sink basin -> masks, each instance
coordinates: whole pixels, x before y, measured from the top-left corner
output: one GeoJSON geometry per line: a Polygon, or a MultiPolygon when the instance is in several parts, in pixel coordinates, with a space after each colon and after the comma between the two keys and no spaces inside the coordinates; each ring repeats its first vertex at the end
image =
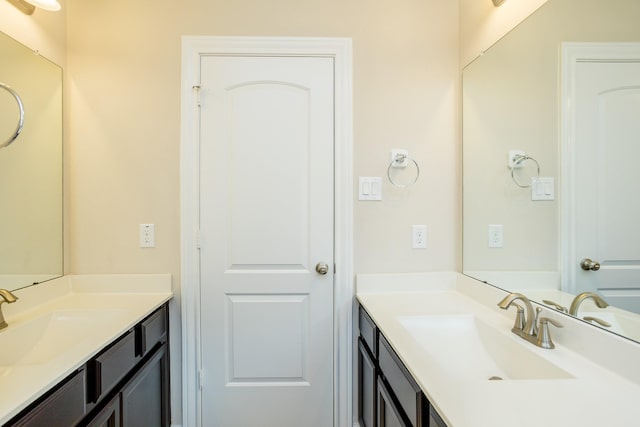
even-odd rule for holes
{"type": "Polygon", "coordinates": [[[471,314],[457,314],[451,315],[413,316],[398,318],[401,324],[421,346],[430,362],[449,378],[461,381],[476,380],[532,380],[565,379],[573,378],[572,375],[527,348],[530,344],[523,340],[522,344],[516,341],[520,339],[514,335],[515,341],[511,336],[496,329],[471,314]]]}
{"type": "Polygon", "coordinates": [[[10,323],[8,327],[0,332],[0,367],[5,368],[20,365],[32,365],[45,363],[63,353],[89,336],[95,329],[109,322],[118,316],[119,310],[58,310],[14,325],[10,323]]]}

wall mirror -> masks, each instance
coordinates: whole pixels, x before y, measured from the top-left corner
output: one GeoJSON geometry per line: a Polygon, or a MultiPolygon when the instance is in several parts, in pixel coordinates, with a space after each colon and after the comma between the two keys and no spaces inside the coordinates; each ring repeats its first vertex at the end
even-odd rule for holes
{"type": "Polygon", "coordinates": [[[636,163],[640,150],[637,137],[640,132],[640,54],[626,52],[640,46],[640,3],[636,0],[550,0],[463,70],[463,273],[482,281],[509,291],[520,291],[551,309],[566,311],[605,329],[640,342],[640,303],[640,225],[632,219],[640,216],[640,196],[636,188],[640,179],[636,163]],[[617,67],[618,90],[593,88],[610,77],[599,74],[604,63],[617,67]],[[591,299],[586,299],[577,310],[570,310],[576,294],[593,291],[611,305],[602,309],[591,299]],[[587,258],[598,261],[599,271],[593,263],[580,268],[580,262],[587,258]],[[590,146],[578,145],[591,137],[596,141],[590,146]],[[594,92],[592,99],[585,96],[583,86],[594,92]],[[595,201],[583,202],[585,194],[595,197],[595,201]],[[515,168],[509,166],[510,157],[516,160],[515,168]],[[582,249],[588,239],[591,249],[582,249]],[[614,126],[617,133],[609,135],[614,126]]]}
{"type": "MultiPolygon", "coordinates": [[[[0,267],[0,287],[13,290],[51,279],[63,275],[63,214],[62,177],[62,69],[58,66],[5,34],[0,33],[0,82],[12,88],[22,101],[24,112],[23,128],[14,142],[0,150],[0,267]]],[[[0,141],[5,142],[15,131],[19,117],[17,100],[7,91],[0,88],[0,141]]]]}

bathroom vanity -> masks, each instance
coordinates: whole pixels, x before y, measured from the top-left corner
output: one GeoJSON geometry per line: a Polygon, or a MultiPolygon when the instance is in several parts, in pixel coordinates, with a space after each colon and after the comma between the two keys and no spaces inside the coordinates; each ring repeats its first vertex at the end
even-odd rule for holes
{"type": "Polygon", "coordinates": [[[360,335],[358,339],[358,370],[359,374],[358,389],[359,401],[358,408],[359,420],[361,427],[385,426],[440,427],[448,427],[429,403],[421,389],[364,308],[359,306],[359,317],[360,335]]]}
{"type": "Polygon", "coordinates": [[[169,301],[172,297],[170,275],[116,276],[68,276],[16,292],[17,302],[3,308],[9,326],[0,333],[0,345],[3,349],[0,388],[4,391],[0,406],[0,423],[5,426],[137,426],[144,425],[169,426],[169,301]]]}
{"type": "Polygon", "coordinates": [[[463,427],[558,426],[577,425],[588,427],[636,425],[640,417],[640,409],[636,403],[640,395],[640,372],[635,361],[640,357],[640,344],[589,326],[575,319],[544,308],[541,314],[564,326],[550,330],[555,349],[540,348],[512,332],[516,315],[516,309],[502,310],[496,305],[508,294],[456,273],[426,273],[422,274],[359,275],[357,281],[357,298],[359,303],[358,356],[358,413],[360,426],[373,427],[394,426],[463,427]],[[592,411],[601,405],[606,395],[607,411],[592,411]]]}

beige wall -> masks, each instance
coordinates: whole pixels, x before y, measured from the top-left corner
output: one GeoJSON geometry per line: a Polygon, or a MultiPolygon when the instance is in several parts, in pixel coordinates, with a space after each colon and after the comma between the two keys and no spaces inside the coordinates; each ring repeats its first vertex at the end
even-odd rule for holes
{"type": "MultiPolygon", "coordinates": [[[[66,58],[66,14],[62,12],[49,12],[38,9],[31,15],[26,15],[6,1],[0,1],[0,30],[56,63],[64,67],[66,58]]],[[[64,7],[64,0],[59,1],[64,7]]]]}
{"type": "Polygon", "coordinates": [[[458,144],[456,139],[457,77],[457,5],[453,2],[414,0],[397,3],[359,1],[233,1],[189,0],[176,4],[135,2],[117,0],[106,2],[71,2],[68,6],[68,104],[73,122],[67,140],[69,155],[70,242],[71,272],[79,273],[168,271],[179,277],[179,217],[180,35],[340,36],[353,38],[354,64],[354,192],[358,176],[385,176],[391,148],[407,148],[423,169],[418,185],[402,191],[385,183],[383,202],[355,202],[355,272],[413,271],[458,268],[459,190],[458,144]],[[137,226],[144,222],[156,223],[157,245],[156,249],[138,249],[137,226]],[[411,250],[411,224],[429,225],[429,249],[411,250]]]}
{"type": "Polygon", "coordinates": [[[495,8],[491,0],[459,0],[460,14],[459,18],[460,38],[460,48],[459,55],[461,68],[465,66],[483,52],[520,22],[548,0],[506,0],[500,7],[495,8]]]}

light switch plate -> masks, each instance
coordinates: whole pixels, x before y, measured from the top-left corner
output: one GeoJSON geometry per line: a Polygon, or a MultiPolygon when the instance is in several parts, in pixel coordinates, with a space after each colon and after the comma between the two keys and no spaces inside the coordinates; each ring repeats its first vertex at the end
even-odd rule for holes
{"type": "Polygon", "coordinates": [[[381,177],[359,177],[359,200],[368,201],[377,201],[382,200],[381,188],[382,182],[381,177]]]}
{"type": "Polygon", "coordinates": [[[553,177],[539,177],[537,178],[532,178],[531,191],[531,201],[548,201],[555,200],[555,186],[553,177]]]}

